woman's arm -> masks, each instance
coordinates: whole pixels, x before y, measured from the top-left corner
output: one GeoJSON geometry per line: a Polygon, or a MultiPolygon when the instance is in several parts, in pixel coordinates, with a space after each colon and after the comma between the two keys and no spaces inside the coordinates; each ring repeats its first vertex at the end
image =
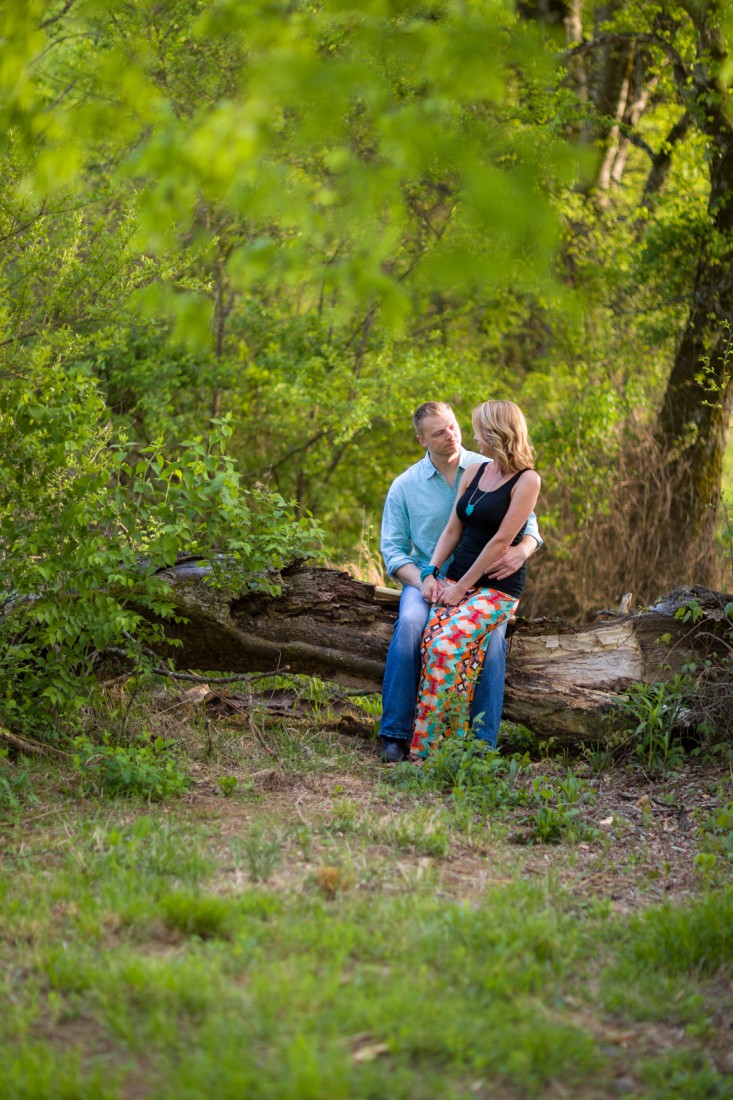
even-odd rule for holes
{"type": "MultiPolygon", "coordinates": [[[[433,566],[442,566],[455,550],[457,546],[463,531],[463,525],[457,516],[457,502],[465,490],[472,474],[475,474],[475,466],[464,470],[451,514],[449,519],[439,538],[429,564],[433,566]]],[[[422,586],[422,594],[427,602],[435,602],[444,584],[433,577],[427,577],[422,586]]]]}
{"type": "Polygon", "coordinates": [[[481,576],[487,573],[493,563],[506,552],[516,536],[523,528],[538,499],[541,483],[540,477],[533,469],[524,473],[515,485],[508,510],[497,532],[486,545],[473,564],[458,581],[447,586],[441,596],[441,601],[446,604],[457,604],[481,576]]]}

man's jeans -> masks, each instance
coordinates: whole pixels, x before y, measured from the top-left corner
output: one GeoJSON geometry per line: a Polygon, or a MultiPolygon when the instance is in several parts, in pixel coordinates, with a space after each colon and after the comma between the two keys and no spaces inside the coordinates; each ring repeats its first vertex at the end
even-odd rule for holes
{"type": "MultiPolygon", "coordinates": [[[[412,739],[420,672],[420,644],[430,609],[418,588],[405,584],[401,595],[399,615],[387,656],[382,688],[383,710],[379,736],[400,739],[412,739]]],[[[496,747],[503,706],[506,654],[506,621],[491,633],[483,667],[479,676],[471,708],[472,729],[474,736],[496,747]]]]}

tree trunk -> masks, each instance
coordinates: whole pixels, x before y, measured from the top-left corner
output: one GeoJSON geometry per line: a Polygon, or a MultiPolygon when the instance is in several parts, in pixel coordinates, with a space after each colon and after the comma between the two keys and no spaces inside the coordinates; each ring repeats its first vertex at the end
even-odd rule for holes
{"type": "Polygon", "coordinates": [[[730,358],[733,317],[733,126],[728,107],[729,95],[716,74],[727,58],[719,28],[704,10],[689,9],[698,35],[700,55],[707,59],[707,65],[699,65],[694,74],[694,97],[689,109],[693,111],[698,125],[708,140],[710,172],[709,227],[701,246],[691,298],[691,307],[660,410],[657,435],[667,454],[674,487],[673,516],[669,530],[659,533],[684,551],[688,548],[702,560],[712,555],[716,513],[722,478],[722,466],[733,401],[733,375],[730,358]]]}
{"type": "MultiPolygon", "coordinates": [[[[236,598],[205,583],[206,567],[188,562],[168,572],[178,611],[188,622],[165,626],[169,635],[182,641],[182,647],[170,647],[162,653],[182,667],[235,673],[286,672],[313,675],[356,689],[379,691],[400,594],[357,581],[344,572],[297,566],[284,572],[282,593],[278,598],[252,592],[236,598]]],[[[618,616],[583,628],[545,619],[518,622],[510,640],[504,716],[543,735],[595,740],[602,734],[602,724],[623,692],[638,681],[654,682],[662,677],[661,665],[676,670],[693,655],[718,644],[726,597],[703,590],[678,590],[649,611],[618,616]],[[702,621],[692,629],[674,614],[693,594],[705,611],[702,621]],[[659,639],[670,634],[669,646],[659,639]]]]}
{"type": "Polygon", "coordinates": [[[658,436],[668,456],[675,489],[672,529],[666,535],[678,544],[680,537],[708,548],[712,545],[715,513],[720,493],[723,460],[733,401],[731,350],[733,315],[733,133],[729,128],[725,138],[720,134],[711,173],[711,191],[709,207],[712,231],[704,243],[697,267],[690,311],[666,390],[659,417],[658,436]]]}

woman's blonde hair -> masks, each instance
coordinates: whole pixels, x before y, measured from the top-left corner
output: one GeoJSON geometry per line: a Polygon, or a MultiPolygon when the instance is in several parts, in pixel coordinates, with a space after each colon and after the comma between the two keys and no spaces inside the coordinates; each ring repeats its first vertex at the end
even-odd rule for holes
{"type": "Polygon", "coordinates": [[[484,444],[498,464],[503,473],[511,474],[534,467],[534,450],[530,442],[525,418],[518,406],[514,402],[499,400],[490,400],[476,407],[472,414],[472,422],[475,433],[484,444]]]}

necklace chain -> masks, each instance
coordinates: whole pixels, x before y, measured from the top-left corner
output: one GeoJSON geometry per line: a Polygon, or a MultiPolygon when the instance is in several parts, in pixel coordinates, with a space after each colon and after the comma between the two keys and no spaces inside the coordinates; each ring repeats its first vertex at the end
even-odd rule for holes
{"type": "MultiPolygon", "coordinates": [[[[502,486],[498,485],[487,490],[480,490],[477,482],[477,484],[472,491],[472,492],[465,510],[467,516],[471,516],[480,500],[489,493],[494,491],[502,486]],[[476,500],[474,504],[474,497],[477,491],[481,494],[479,496],[476,500]]],[[[478,481],[479,483],[481,475],[480,474],[478,481]]]]}

